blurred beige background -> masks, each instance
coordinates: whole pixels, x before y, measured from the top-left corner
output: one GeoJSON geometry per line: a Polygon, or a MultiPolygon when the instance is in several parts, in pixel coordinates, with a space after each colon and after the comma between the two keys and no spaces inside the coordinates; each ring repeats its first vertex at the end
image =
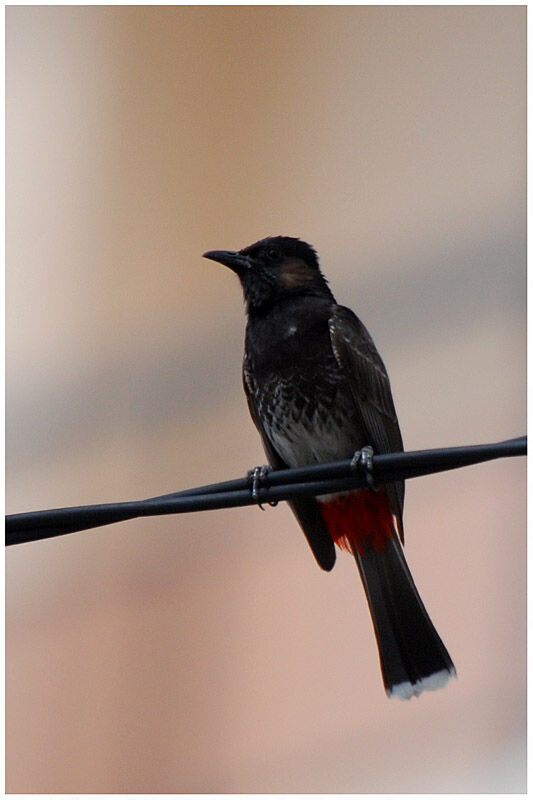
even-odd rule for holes
{"type": "MultiPolygon", "coordinates": [[[[370,329],[388,365],[407,449],[486,442],[522,435],[525,425],[525,6],[408,7],[24,7],[7,8],[7,512],[146,497],[241,475],[265,460],[240,387],[244,315],[236,276],[200,256],[208,248],[240,248],[268,234],[298,235],[315,245],[338,300],[354,308],[370,329]]],[[[255,792],[520,792],[525,790],[525,463],[517,458],[409,482],[406,507],[407,555],[422,596],[456,663],[460,678],[445,690],[405,703],[386,700],[371,625],[355,565],[343,555],[332,574],[321,573],[287,508],[230,510],[138,521],[9,549],[7,556],[7,791],[67,793],[255,792]]]]}

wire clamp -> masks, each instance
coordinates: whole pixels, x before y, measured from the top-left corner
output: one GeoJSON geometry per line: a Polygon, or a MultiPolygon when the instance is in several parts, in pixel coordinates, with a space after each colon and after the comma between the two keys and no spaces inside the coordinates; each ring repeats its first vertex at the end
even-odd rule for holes
{"type": "MultiPolygon", "coordinates": [[[[268,475],[272,470],[271,465],[260,465],[249,471],[247,476],[251,481],[251,494],[252,498],[258,505],[261,510],[265,510],[260,498],[260,492],[261,488],[266,488],[266,479],[268,475]]],[[[268,501],[269,506],[276,506],[279,502],[277,501],[268,501]]]]}
{"type": "Polygon", "coordinates": [[[373,474],[373,465],[374,451],[371,446],[365,446],[360,450],[356,451],[351,461],[351,468],[360,472],[364,475],[366,483],[366,487],[376,492],[373,474]]]}

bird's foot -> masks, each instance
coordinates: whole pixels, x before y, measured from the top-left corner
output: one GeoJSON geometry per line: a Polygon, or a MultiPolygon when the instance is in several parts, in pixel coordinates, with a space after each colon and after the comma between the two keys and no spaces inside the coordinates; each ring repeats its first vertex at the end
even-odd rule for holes
{"type": "MultiPolygon", "coordinates": [[[[265,510],[263,505],[259,499],[259,494],[261,487],[261,485],[265,480],[268,474],[273,468],[269,465],[260,465],[249,471],[247,476],[251,481],[251,495],[253,499],[258,505],[261,510],[265,510]]],[[[268,504],[272,506],[276,506],[278,501],[268,501],[268,504]]]]}
{"type": "Polygon", "coordinates": [[[371,446],[364,446],[362,449],[355,452],[351,462],[352,469],[362,472],[365,478],[367,488],[376,491],[374,483],[373,472],[373,463],[374,451],[371,446]]]}

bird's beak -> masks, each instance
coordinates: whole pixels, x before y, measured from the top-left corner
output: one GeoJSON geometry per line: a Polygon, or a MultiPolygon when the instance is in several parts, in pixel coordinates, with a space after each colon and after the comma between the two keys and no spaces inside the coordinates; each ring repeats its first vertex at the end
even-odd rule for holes
{"type": "Polygon", "coordinates": [[[221,251],[215,250],[213,251],[209,251],[203,254],[204,257],[222,264],[230,268],[240,276],[250,265],[248,257],[240,254],[238,251],[221,251]]]}

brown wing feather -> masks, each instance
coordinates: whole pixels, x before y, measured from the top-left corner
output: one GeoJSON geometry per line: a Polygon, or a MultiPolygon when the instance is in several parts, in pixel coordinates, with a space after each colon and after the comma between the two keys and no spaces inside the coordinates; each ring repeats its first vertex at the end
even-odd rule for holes
{"type": "MultiPolygon", "coordinates": [[[[344,374],[354,400],[366,438],[376,453],[400,452],[404,449],[400,430],[395,410],[389,381],[385,366],[366,328],[351,310],[337,305],[329,321],[330,336],[335,357],[344,374]]],[[[401,539],[403,543],[403,529],[402,520],[404,493],[404,481],[384,486],[390,498],[393,511],[398,521],[401,539]]]]}
{"type": "MultiPolygon", "coordinates": [[[[288,502],[304,533],[318,563],[324,570],[329,571],[333,568],[336,558],[335,547],[319,509],[317,502],[313,497],[292,499],[288,502]]],[[[264,448],[270,464],[276,469],[285,469],[289,467],[275,449],[265,432],[255,405],[251,381],[245,360],[243,368],[243,384],[251,416],[261,436],[264,448]]]]}

